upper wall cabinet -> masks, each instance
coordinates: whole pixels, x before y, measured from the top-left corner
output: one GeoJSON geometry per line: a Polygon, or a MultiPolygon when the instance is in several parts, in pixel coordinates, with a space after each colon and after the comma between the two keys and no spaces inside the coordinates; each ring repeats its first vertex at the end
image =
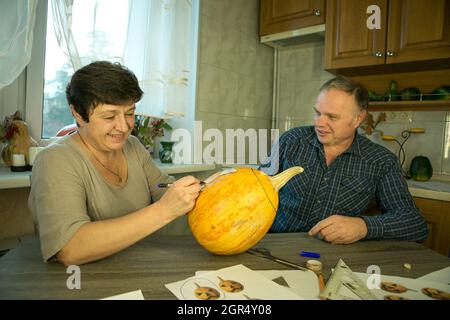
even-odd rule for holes
{"type": "Polygon", "coordinates": [[[260,36],[279,33],[306,27],[325,23],[325,0],[260,0],[260,36]]]}
{"type": "Polygon", "coordinates": [[[358,67],[444,59],[450,58],[450,1],[441,0],[327,0],[326,4],[327,8],[325,46],[325,69],[331,70],[358,67]],[[370,30],[367,26],[367,20],[370,16],[366,9],[371,5],[377,5],[381,8],[380,17],[381,29],[370,30]]]}

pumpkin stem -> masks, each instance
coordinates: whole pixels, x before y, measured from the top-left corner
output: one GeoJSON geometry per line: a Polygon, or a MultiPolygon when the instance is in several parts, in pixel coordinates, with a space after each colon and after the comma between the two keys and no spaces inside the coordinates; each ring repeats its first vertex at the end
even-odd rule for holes
{"type": "Polygon", "coordinates": [[[272,184],[277,193],[293,176],[303,172],[305,170],[301,167],[297,166],[296,167],[292,167],[274,176],[270,177],[269,178],[272,184]]]}

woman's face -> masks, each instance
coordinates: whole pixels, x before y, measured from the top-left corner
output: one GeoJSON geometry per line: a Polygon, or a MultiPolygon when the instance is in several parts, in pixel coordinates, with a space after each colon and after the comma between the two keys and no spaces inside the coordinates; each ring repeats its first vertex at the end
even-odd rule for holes
{"type": "Polygon", "coordinates": [[[78,122],[89,140],[90,144],[94,146],[97,150],[107,152],[119,150],[122,148],[124,143],[130,134],[134,126],[135,104],[123,106],[104,104],[99,104],[90,114],[88,123],[84,122],[81,118],[77,117],[78,122]]]}

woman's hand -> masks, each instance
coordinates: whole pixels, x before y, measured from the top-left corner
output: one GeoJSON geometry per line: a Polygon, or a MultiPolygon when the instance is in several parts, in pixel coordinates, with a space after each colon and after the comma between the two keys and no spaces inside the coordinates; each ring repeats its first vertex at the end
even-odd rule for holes
{"type": "Polygon", "coordinates": [[[164,212],[168,214],[172,219],[185,214],[191,210],[194,207],[196,198],[199,196],[200,189],[201,191],[200,181],[192,176],[186,176],[174,182],[173,184],[165,193],[157,203],[163,208],[164,212]]]}

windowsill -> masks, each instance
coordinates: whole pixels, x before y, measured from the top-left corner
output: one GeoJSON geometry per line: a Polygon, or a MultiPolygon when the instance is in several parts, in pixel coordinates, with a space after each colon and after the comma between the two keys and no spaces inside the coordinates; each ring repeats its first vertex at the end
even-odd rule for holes
{"type": "Polygon", "coordinates": [[[15,188],[30,187],[30,177],[31,173],[30,171],[20,172],[12,172],[9,167],[2,163],[0,163],[0,189],[10,189],[15,188]]]}
{"type": "MultiPolygon", "coordinates": [[[[31,171],[19,172],[12,172],[9,167],[6,166],[2,163],[0,163],[0,189],[7,189],[29,187],[30,183],[31,171]]],[[[162,164],[158,159],[153,159],[157,167],[167,174],[179,174],[212,170],[216,170],[216,165],[212,164],[162,164]]]]}

